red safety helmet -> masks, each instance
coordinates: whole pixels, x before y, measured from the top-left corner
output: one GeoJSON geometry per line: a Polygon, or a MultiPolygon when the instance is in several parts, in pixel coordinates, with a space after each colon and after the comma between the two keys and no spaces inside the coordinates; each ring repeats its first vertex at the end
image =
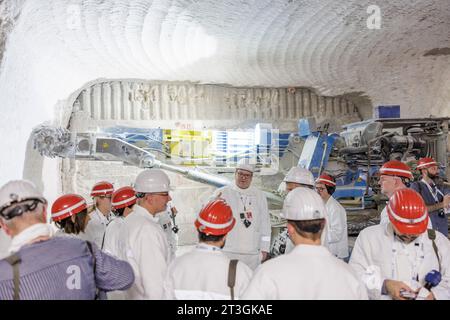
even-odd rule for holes
{"type": "Polygon", "coordinates": [[[409,167],[409,166],[402,162],[397,160],[392,160],[383,164],[379,171],[380,176],[381,175],[385,175],[402,177],[410,179],[413,179],[413,176],[409,167]]]}
{"type": "Polygon", "coordinates": [[[429,157],[423,157],[425,158],[420,158],[417,165],[416,169],[420,170],[423,169],[429,168],[435,166],[439,165],[438,164],[433,158],[429,157]]]}
{"type": "Polygon", "coordinates": [[[395,191],[389,200],[387,207],[387,211],[390,221],[401,234],[420,234],[426,231],[428,224],[428,211],[425,203],[420,194],[412,189],[406,188],[395,191]]]}
{"type": "Polygon", "coordinates": [[[316,181],[316,183],[323,183],[323,184],[328,186],[335,187],[336,185],[335,179],[331,175],[325,174],[323,174],[319,176],[319,177],[316,181]]]}
{"type": "Polygon", "coordinates": [[[79,195],[75,194],[67,194],[58,198],[53,204],[51,209],[52,219],[54,221],[59,221],[71,216],[75,215],[81,212],[87,208],[87,204],[85,199],[79,195]]]}
{"type": "Polygon", "coordinates": [[[93,197],[109,195],[111,195],[113,194],[114,188],[112,184],[110,183],[105,181],[101,181],[101,182],[96,183],[93,187],[90,195],[93,197]]]}
{"type": "Polygon", "coordinates": [[[199,232],[204,233],[208,235],[213,235],[217,236],[224,235],[231,231],[235,224],[235,219],[233,216],[231,207],[222,199],[217,199],[208,203],[200,212],[195,222],[195,226],[199,232]]]}
{"type": "Polygon", "coordinates": [[[112,196],[112,202],[111,204],[113,209],[120,209],[126,207],[128,207],[135,204],[136,202],[135,192],[133,188],[129,186],[125,186],[125,187],[120,188],[115,191],[112,196]]]}

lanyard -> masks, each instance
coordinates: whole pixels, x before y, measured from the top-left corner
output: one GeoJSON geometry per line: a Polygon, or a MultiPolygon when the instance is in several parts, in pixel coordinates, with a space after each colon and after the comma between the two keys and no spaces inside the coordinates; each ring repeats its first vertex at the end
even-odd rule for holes
{"type": "Polygon", "coordinates": [[[435,203],[439,203],[440,202],[438,196],[439,193],[442,197],[444,196],[442,192],[436,187],[436,192],[434,193],[430,185],[423,179],[420,181],[423,182],[427,187],[429,191],[435,200],[435,203]]]}
{"type": "MultiPolygon", "coordinates": [[[[244,211],[247,211],[247,201],[249,197],[249,196],[245,196],[245,201],[242,195],[241,193],[239,196],[244,208],[244,211]]],[[[251,202],[251,198],[250,196],[249,207],[251,207],[252,203],[251,202]]]]}
{"type": "Polygon", "coordinates": [[[391,271],[392,279],[398,279],[398,275],[396,271],[397,269],[397,257],[400,251],[405,252],[409,261],[412,266],[412,272],[410,275],[410,279],[413,281],[418,281],[419,277],[419,271],[418,269],[424,259],[424,246],[422,236],[418,239],[414,240],[414,242],[407,245],[404,244],[396,238],[395,233],[392,245],[392,250],[391,271]],[[415,257],[411,256],[410,250],[406,247],[409,245],[413,245],[415,250],[415,257]]]}

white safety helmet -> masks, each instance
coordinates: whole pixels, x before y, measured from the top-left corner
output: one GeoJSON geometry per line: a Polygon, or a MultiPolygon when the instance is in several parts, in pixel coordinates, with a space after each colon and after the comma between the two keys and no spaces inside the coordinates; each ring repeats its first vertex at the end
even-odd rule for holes
{"type": "Polygon", "coordinates": [[[168,192],[171,190],[170,186],[170,182],[169,178],[165,172],[159,169],[147,169],[140,173],[136,178],[135,184],[134,186],[135,192],[140,193],[147,193],[168,192]]]}
{"type": "Polygon", "coordinates": [[[288,220],[292,220],[296,221],[321,219],[326,217],[326,208],[324,203],[321,197],[314,191],[310,189],[304,187],[300,187],[291,191],[287,196],[284,202],[283,208],[280,216],[288,220]]]}
{"type": "Polygon", "coordinates": [[[314,187],[314,177],[312,173],[307,169],[300,167],[292,167],[287,174],[283,181],[285,182],[289,182],[307,185],[314,187]]]}
{"type": "Polygon", "coordinates": [[[242,158],[244,159],[240,159],[236,167],[236,171],[237,170],[239,169],[248,171],[252,173],[255,171],[255,167],[254,165],[250,163],[250,159],[246,158],[242,158]]]}
{"type": "Polygon", "coordinates": [[[0,214],[5,209],[16,203],[19,203],[28,200],[37,200],[43,203],[47,203],[43,195],[36,187],[31,181],[25,180],[12,180],[7,183],[0,188],[0,214]]]}

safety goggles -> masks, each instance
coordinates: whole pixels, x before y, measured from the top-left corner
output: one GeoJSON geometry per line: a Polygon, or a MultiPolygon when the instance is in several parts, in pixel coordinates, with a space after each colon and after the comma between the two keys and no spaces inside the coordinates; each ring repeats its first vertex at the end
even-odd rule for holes
{"type": "Polygon", "coordinates": [[[10,220],[25,213],[30,211],[34,211],[37,207],[39,203],[43,203],[43,204],[47,203],[39,199],[29,199],[19,202],[14,202],[12,203],[8,206],[1,209],[0,210],[0,214],[4,219],[9,220],[10,220]]]}

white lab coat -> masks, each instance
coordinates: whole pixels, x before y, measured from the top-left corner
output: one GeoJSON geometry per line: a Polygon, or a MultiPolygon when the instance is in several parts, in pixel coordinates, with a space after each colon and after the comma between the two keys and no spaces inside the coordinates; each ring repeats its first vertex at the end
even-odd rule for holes
{"type": "Polygon", "coordinates": [[[11,243],[11,238],[6,234],[2,228],[0,228],[0,260],[10,255],[8,251],[9,248],[11,243]]]}
{"type": "Polygon", "coordinates": [[[338,257],[342,259],[347,258],[349,254],[348,245],[347,217],[346,211],[343,207],[337,200],[331,197],[326,201],[327,217],[327,225],[326,238],[327,246],[331,253],[338,257]]]}
{"type": "Polygon", "coordinates": [[[86,227],[85,232],[85,236],[87,240],[96,244],[98,248],[103,249],[103,242],[106,229],[107,226],[110,221],[111,214],[107,219],[103,214],[97,209],[90,213],[90,219],[86,227]]]}
{"type": "Polygon", "coordinates": [[[158,219],[159,224],[163,231],[167,239],[171,255],[171,260],[175,259],[176,252],[177,246],[177,235],[173,232],[172,227],[173,229],[173,224],[171,216],[171,212],[168,210],[165,211],[160,213],[154,216],[158,219]]]}
{"type": "MultiPolygon", "coordinates": [[[[230,289],[227,284],[230,259],[224,254],[220,248],[200,243],[195,249],[175,259],[169,267],[164,286],[165,290],[165,298],[169,299],[188,300],[196,299],[201,300],[230,300],[230,289]]],[[[238,299],[242,295],[248,284],[252,275],[251,269],[242,262],[238,262],[236,272],[236,280],[234,289],[235,299],[238,299]]]]}
{"type": "Polygon", "coordinates": [[[352,269],[344,262],[332,255],[327,248],[317,245],[297,245],[292,252],[279,256],[264,263],[257,269],[248,287],[243,296],[243,299],[254,300],[322,300],[326,299],[341,300],[351,300],[368,299],[367,294],[363,284],[358,278],[352,269]]]}
{"type": "MultiPolygon", "coordinates": [[[[428,238],[427,231],[414,241],[407,245],[397,239],[394,235],[392,226],[390,223],[386,225],[375,225],[362,230],[357,239],[354,246],[349,264],[354,269],[365,284],[371,299],[390,299],[389,296],[381,294],[383,280],[388,279],[402,281],[414,289],[414,283],[410,280],[418,274],[420,287],[424,285],[424,279],[427,273],[434,269],[439,271],[438,261],[432,246],[432,241],[428,238]],[[414,265],[418,265],[414,271],[414,265]]],[[[438,232],[436,232],[436,238],[435,242],[441,258],[441,268],[442,280],[438,286],[431,289],[436,299],[450,299],[450,241],[438,232]]]]}
{"type": "MultiPolygon", "coordinates": [[[[390,223],[389,217],[387,211],[387,203],[386,205],[383,209],[380,214],[380,225],[386,225],[389,223],[390,223]]],[[[432,224],[430,217],[428,217],[428,223],[427,228],[429,229],[433,229],[432,224]]]]}
{"type": "Polygon", "coordinates": [[[124,223],[125,217],[120,216],[117,217],[108,224],[106,229],[104,238],[103,251],[115,257],[120,257],[119,247],[120,248],[119,240],[120,242],[121,229],[124,223]]]}
{"type": "Polygon", "coordinates": [[[228,234],[226,244],[222,251],[231,259],[236,259],[240,260],[254,270],[260,264],[262,256],[261,251],[270,252],[271,227],[267,201],[263,193],[259,190],[251,186],[247,189],[241,189],[234,184],[216,190],[213,196],[215,199],[220,192],[221,198],[225,199],[227,203],[232,209],[236,222],[234,228],[228,234]],[[247,228],[244,224],[239,215],[244,212],[247,218],[251,213],[251,225],[247,228]]]}
{"type": "Polygon", "coordinates": [[[162,299],[163,295],[163,283],[170,260],[170,252],[166,237],[159,224],[158,219],[153,216],[144,208],[136,204],[133,209],[133,213],[127,216],[124,220],[119,244],[120,258],[129,262],[133,269],[135,276],[135,282],[132,287],[125,292],[126,299],[138,300],[145,299],[162,299]]]}

